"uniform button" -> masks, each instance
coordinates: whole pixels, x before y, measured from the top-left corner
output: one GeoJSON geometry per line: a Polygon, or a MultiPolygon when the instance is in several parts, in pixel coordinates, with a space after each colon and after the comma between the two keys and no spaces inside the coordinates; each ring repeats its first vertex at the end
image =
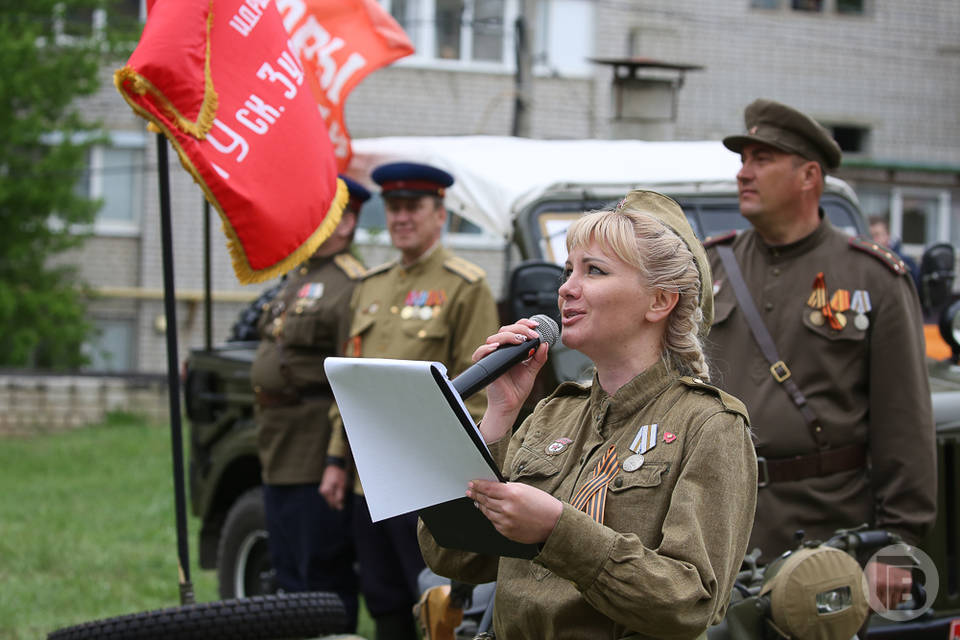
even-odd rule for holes
{"type": "Polygon", "coordinates": [[[426,335],[426,331],[422,329],[420,330],[419,330],[417,334],[419,338],[424,338],[426,335]]]}
{"type": "Polygon", "coordinates": [[[308,271],[309,270],[305,267],[301,267],[299,271],[300,275],[306,275],[308,271]]]}
{"type": "Polygon", "coordinates": [[[772,272],[774,276],[779,276],[781,273],[781,269],[779,268],[773,268],[772,272]]]}
{"type": "Polygon", "coordinates": [[[525,466],[525,464],[521,462],[518,466],[517,468],[517,472],[522,472],[525,466]]]}
{"type": "Polygon", "coordinates": [[[773,303],[769,302],[767,302],[764,306],[764,307],[766,311],[770,311],[772,310],[774,306],[773,303]]]}
{"type": "Polygon", "coordinates": [[[615,479],[614,484],[617,488],[622,487],[623,483],[623,477],[619,477],[615,479]]]}
{"type": "Polygon", "coordinates": [[[391,306],[390,309],[391,314],[396,314],[400,311],[399,310],[398,306],[394,305],[395,306],[391,306]]]}
{"type": "Polygon", "coordinates": [[[579,462],[580,465],[582,466],[584,463],[584,458],[585,457],[581,456],[579,462]]]}

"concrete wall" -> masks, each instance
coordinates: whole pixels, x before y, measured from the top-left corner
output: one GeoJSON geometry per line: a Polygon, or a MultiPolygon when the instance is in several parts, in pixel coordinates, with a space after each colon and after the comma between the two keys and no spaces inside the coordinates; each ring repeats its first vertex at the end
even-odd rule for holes
{"type": "Polygon", "coordinates": [[[0,372],[0,435],[24,435],[41,431],[61,431],[101,422],[108,413],[122,411],[136,414],[154,422],[167,422],[169,417],[169,404],[166,381],[162,376],[90,376],[47,374],[41,375],[28,375],[16,372],[0,372]]]}

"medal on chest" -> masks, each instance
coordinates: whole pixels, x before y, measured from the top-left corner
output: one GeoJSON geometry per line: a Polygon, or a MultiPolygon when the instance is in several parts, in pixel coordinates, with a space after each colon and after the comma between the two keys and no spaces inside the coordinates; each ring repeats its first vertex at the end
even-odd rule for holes
{"type": "Polygon", "coordinates": [[[561,453],[572,443],[571,439],[564,437],[560,437],[555,440],[545,448],[545,453],[548,455],[557,455],[561,453]]]}
{"type": "Polygon", "coordinates": [[[652,424],[642,425],[628,448],[635,453],[622,462],[623,471],[632,472],[640,468],[644,462],[644,454],[656,446],[657,442],[658,426],[657,422],[652,424]]]}
{"type": "Polygon", "coordinates": [[[850,308],[850,293],[844,289],[838,289],[829,300],[823,271],[819,272],[814,281],[812,289],[806,304],[813,310],[809,312],[809,321],[816,326],[822,326],[827,322],[832,330],[839,331],[846,327],[847,320],[843,312],[850,308]]]}
{"type": "Polygon", "coordinates": [[[854,326],[859,330],[864,331],[868,329],[870,325],[869,317],[866,314],[870,312],[872,308],[869,292],[865,290],[855,290],[849,307],[855,312],[854,321],[854,326]]]}
{"type": "Polygon", "coordinates": [[[438,290],[410,290],[405,298],[404,305],[400,313],[401,318],[406,319],[418,318],[422,320],[428,320],[441,312],[443,304],[447,301],[445,290],[442,289],[438,290]]]}

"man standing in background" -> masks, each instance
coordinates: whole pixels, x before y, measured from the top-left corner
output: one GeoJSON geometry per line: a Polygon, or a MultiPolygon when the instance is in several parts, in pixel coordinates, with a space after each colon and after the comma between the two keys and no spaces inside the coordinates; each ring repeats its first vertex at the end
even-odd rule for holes
{"type": "Polygon", "coordinates": [[[350,323],[349,300],[365,268],[349,251],[361,206],[371,195],[360,185],[342,176],[351,195],[336,229],[308,260],[288,274],[278,295],[264,307],[259,323],[261,340],[250,374],[256,397],[255,413],[270,555],[277,587],[284,592],[333,591],[344,601],[350,631],[356,627],[358,600],[353,547],[349,532],[350,510],[332,510],[318,494],[331,429],[328,416],[333,397],[322,365],[326,356],[338,354],[346,338],[350,323]]]}
{"type": "MultiPolygon", "coordinates": [[[[445,189],[454,183],[451,174],[429,165],[402,162],[383,165],[374,170],[371,177],[380,187],[385,206],[387,227],[393,246],[400,251],[399,259],[370,270],[355,291],[351,305],[353,316],[346,356],[436,361],[444,364],[451,379],[472,364],[471,354],[499,325],[496,307],[482,269],[450,253],[440,242],[448,215],[444,203],[445,189]]],[[[424,565],[417,540],[415,512],[373,523],[357,480],[353,530],[360,570],[360,587],[375,622],[377,640],[417,640],[412,608],[419,598],[417,578],[424,565]]],[[[330,413],[337,427],[331,442],[321,493],[336,508],[345,503],[350,455],[337,409],[330,413]]],[[[480,392],[465,402],[475,421],[485,412],[486,396],[480,392]]]]}
{"type": "MultiPolygon", "coordinates": [[[[895,254],[869,240],[850,237],[830,224],[819,205],[827,171],[839,167],[842,151],[827,131],[804,113],[774,101],[758,99],[745,109],[746,133],[726,137],[723,144],[741,156],[742,166],[737,175],[740,211],[753,228],[705,241],[714,278],[715,318],[706,347],[716,384],[742,400],[748,408],[758,453],[758,500],[750,548],[759,547],[766,561],[797,545],[794,533],[802,529],[808,539],[826,539],[837,529],[865,524],[899,534],[907,544],[917,544],[934,521],[937,495],[935,438],[919,301],[905,265],[895,254]]],[[[869,583],[880,600],[892,609],[911,588],[908,569],[868,565],[869,583]]]]}

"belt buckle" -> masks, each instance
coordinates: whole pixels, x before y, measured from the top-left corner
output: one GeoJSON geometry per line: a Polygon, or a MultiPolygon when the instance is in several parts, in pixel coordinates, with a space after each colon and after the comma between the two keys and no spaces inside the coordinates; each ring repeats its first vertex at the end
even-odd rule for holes
{"type": "Polygon", "coordinates": [[[774,378],[778,383],[782,383],[792,375],[787,365],[781,360],[779,360],[770,366],[770,371],[774,378]]]}
{"type": "Polygon", "coordinates": [[[769,472],[766,458],[762,456],[757,456],[758,470],[758,476],[757,487],[762,488],[768,486],[770,483],[769,472]]]}

